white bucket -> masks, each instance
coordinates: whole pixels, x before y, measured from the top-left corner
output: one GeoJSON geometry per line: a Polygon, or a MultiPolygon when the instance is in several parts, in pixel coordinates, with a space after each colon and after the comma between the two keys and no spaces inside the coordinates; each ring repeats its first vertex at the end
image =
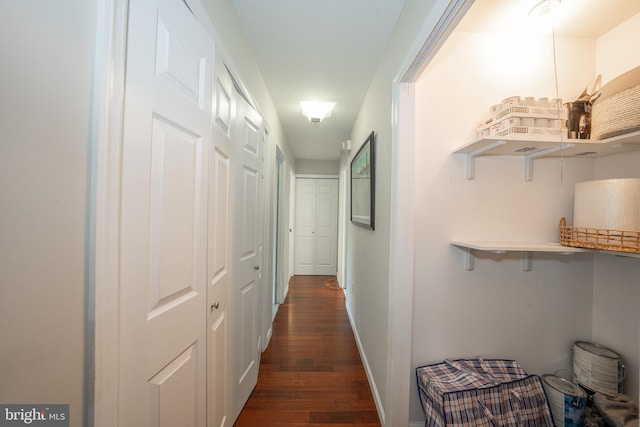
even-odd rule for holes
{"type": "Polygon", "coordinates": [[[602,393],[609,396],[616,396],[622,392],[622,384],[625,374],[625,367],[619,354],[605,347],[593,343],[581,341],[575,341],[573,348],[573,377],[574,381],[591,391],[602,393]]]}
{"type": "Polygon", "coordinates": [[[587,393],[578,385],[570,382],[560,377],[552,375],[543,375],[542,377],[544,386],[549,402],[556,427],[584,425],[587,402],[587,393]]]}

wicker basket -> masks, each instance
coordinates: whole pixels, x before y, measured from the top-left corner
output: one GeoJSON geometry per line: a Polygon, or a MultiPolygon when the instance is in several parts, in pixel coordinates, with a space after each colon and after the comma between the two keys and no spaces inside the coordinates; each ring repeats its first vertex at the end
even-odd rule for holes
{"type": "Polygon", "coordinates": [[[576,227],[566,225],[566,220],[563,216],[560,221],[559,228],[560,241],[561,245],[575,247],[635,253],[640,253],[640,231],[627,231],[604,229],[576,227]]]}

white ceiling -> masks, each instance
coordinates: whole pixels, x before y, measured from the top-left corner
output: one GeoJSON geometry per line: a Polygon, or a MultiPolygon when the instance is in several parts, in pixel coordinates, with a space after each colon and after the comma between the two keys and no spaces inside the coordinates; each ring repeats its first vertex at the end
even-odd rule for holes
{"type": "Polygon", "coordinates": [[[348,139],[362,102],[405,0],[232,0],[257,59],[266,84],[277,109],[283,127],[296,158],[327,160],[340,159],[340,142],[348,139]],[[337,102],[332,116],[315,127],[301,114],[299,102],[305,100],[337,102]]]}
{"type": "MultiPolygon", "coordinates": [[[[232,0],[257,59],[267,86],[277,109],[284,130],[296,158],[303,159],[333,160],[340,158],[340,142],[349,138],[357,114],[396,21],[404,4],[404,0],[232,0]],[[333,115],[315,128],[300,112],[299,101],[312,100],[337,102],[333,115]]],[[[640,12],[640,0],[562,0],[562,10],[556,20],[556,36],[595,38],[632,16],[640,12]]],[[[517,31],[524,28],[527,12],[541,0],[477,0],[456,29],[463,31],[517,31]]]]}

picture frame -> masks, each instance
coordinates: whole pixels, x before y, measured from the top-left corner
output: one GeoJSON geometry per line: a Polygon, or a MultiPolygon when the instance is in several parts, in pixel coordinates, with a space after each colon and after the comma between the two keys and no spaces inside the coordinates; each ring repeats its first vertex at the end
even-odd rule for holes
{"type": "Polygon", "coordinates": [[[356,225],[372,230],[374,230],[375,224],[375,132],[372,131],[361,146],[351,161],[351,222],[356,225]]]}

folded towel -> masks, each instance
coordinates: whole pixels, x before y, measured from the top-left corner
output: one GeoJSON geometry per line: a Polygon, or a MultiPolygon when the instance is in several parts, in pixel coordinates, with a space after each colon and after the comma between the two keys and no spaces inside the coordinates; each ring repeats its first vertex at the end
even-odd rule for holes
{"type": "Polygon", "coordinates": [[[638,400],[627,395],[621,394],[616,397],[610,397],[597,392],[594,395],[594,401],[595,405],[608,425],[614,427],[639,427],[639,409],[638,400]]]}

